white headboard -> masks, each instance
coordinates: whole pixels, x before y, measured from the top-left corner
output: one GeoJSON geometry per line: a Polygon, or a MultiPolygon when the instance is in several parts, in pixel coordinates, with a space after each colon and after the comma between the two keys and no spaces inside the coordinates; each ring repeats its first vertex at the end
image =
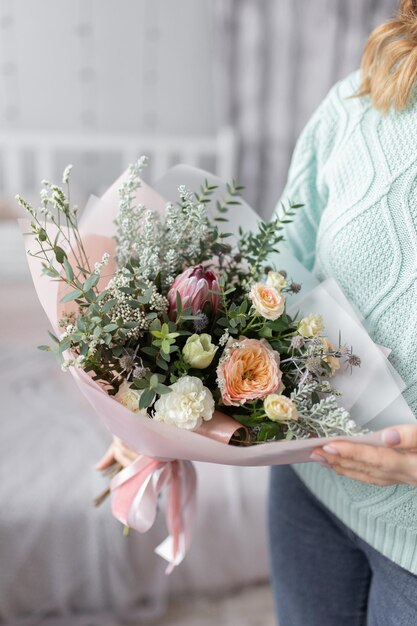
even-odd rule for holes
{"type": "Polygon", "coordinates": [[[20,233],[16,221],[9,221],[18,207],[14,197],[18,192],[36,202],[42,178],[59,183],[63,167],[69,162],[73,162],[78,195],[81,200],[86,200],[90,193],[99,194],[107,188],[128,165],[143,153],[151,158],[147,179],[156,180],[170,167],[181,162],[208,169],[228,182],[235,176],[236,148],[235,136],[232,129],[227,127],[220,130],[216,136],[150,136],[121,134],[13,132],[0,132],[0,194],[5,202],[5,214],[10,219],[0,220],[0,280],[11,281],[29,277],[20,233]]]}
{"type": "MultiPolygon", "coordinates": [[[[0,191],[4,197],[13,197],[16,193],[38,188],[42,179],[59,180],[63,164],[62,155],[71,155],[73,164],[81,163],[85,155],[99,157],[112,156],[114,171],[109,171],[108,184],[123,171],[128,164],[143,154],[150,156],[150,179],[157,179],[171,166],[180,163],[203,167],[208,162],[212,171],[223,179],[231,180],[235,174],[236,144],[234,132],[231,127],[224,127],[215,135],[200,136],[196,135],[180,135],[152,136],[106,133],[70,133],[7,131],[0,132],[0,191]]],[[[103,191],[90,178],[89,183],[91,187],[86,193],[103,191]]]]}

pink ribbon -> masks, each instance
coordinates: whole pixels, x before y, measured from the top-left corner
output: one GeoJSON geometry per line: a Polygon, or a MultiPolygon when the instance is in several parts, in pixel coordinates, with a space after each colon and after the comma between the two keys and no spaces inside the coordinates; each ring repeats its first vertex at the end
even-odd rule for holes
{"type": "Polygon", "coordinates": [[[128,527],[143,533],[151,528],[155,520],[158,508],[158,497],[165,488],[167,489],[166,516],[166,521],[169,532],[169,537],[156,548],[155,552],[169,562],[166,573],[170,574],[176,566],[182,562],[190,546],[196,513],[196,470],[190,461],[177,460],[173,461],[160,461],[141,455],[130,465],[125,468],[113,478],[110,486],[112,494],[112,501],[111,506],[113,515],[128,527]]]}

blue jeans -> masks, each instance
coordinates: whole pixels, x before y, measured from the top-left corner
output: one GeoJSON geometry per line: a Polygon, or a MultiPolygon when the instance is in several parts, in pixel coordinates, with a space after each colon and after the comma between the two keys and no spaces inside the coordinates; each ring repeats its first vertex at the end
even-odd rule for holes
{"type": "Polygon", "coordinates": [[[271,470],[269,513],[269,533],[272,583],[279,626],[417,626],[417,577],[389,560],[361,539],[333,515],[325,506],[320,503],[289,466],[274,466],[271,470]]]}

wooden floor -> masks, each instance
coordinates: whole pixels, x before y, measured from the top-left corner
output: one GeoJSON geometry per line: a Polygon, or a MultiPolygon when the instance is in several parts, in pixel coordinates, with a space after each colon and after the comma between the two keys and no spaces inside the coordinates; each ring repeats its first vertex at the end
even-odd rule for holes
{"type": "Polygon", "coordinates": [[[276,626],[273,607],[272,595],[269,586],[261,586],[244,590],[221,599],[203,599],[174,603],[170,606],[165,616],[161,619],[148,623],[153,626],[276,626]]]}

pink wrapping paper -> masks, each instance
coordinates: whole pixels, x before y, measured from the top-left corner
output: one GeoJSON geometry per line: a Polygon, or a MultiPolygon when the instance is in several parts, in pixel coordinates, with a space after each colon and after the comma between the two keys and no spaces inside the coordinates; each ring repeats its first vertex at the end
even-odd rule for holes
{"type": "MultiPolygon", "coordinates": [[[[134,414],[111,397],[84,372],[75,368],[69,368],[79,388],[111,432],[140,454],[160,460],[188,460],[242,466],[257,466],[308,462],[313,449],[334,439],[315,439],[275,442],[238,447],[225,444],[220,426],[220,436],[211,438],[196,432],[192,432],[152,420],[145,414],[134,414]]],[[[113,234],[115,230],[114,222],[118,209],[118,190],[124,173],[101,198],[92,204],[80,222],[80,229],[91,264],[100,260],[103,252],[114,252],[113,234]]],[[[40,301],[53,327],[57,331],[58,316],[69,306],[59,303],[63,291],[57,282],[52,281],[41,275],[41,268],[39,259],[27,256],[34,284],[40,301]]],[[[144,183],[136,193],[136,201],[162,212],[167,201],[150,187],[144,183]]],[[[381,432],[376,432],[355,437],[355,441],[361,441],[376,445],[381,444],[381,432]]],[[[19,220],[23,233],[30,233],[30,222],[26,220],[19,220]]],[[[25,234],[25,250],[30,250],[33,244],[31,234],[25,234]]],[[[201,172],[201,181],[211,176],[205,172],[201,172]]],[[[107,271],[107,278],[103,278],[102,288],[111,275],[107,271]]],[[[350,437],[338,437],[346,440],[350,437]]],[[[178,180],[178,185],[185,181],[178,180]]]]}
{"type": "MultiPolygon", "coordinates": [[[[152,420],[146,413],[133,413],[113,398],[83,370],[72,367],[70,371],[78,387],[113,435],[117,436],[141,456],[112,479],[112,514],[124,524],[141,532],[146,532],[152,525],[157,514],[158,498],[163,489],[167,490],[166,519],[169,537],[154,551],[169,562],[166,573],[170,573],[183,559],[190,545],[196,513],[196,476],[192,461],[242,466],[259,466],[308,462],[313,449],[337,438],[283,441],[237,447],[227,443],[240,425],[229,417],[216,410],[212,419],[194,432],[152,420]]],[[[347,391],[346,399],[353,405],[362,399],[359,413],[361,425],[371,420],[375,427],[414,421],[414,417],[400,394],[402,382],[392,374],[379,350],[375,346],[335,285],[325,284],[317,287],[315,279],[292,257],[282,254],[279,266],[288,269],[308,285],[304,299],[308,307],[317,305],[319,313],[322,307],[333,319],[333,332],[337,332],[339,322],[343,329],[347,327],[368,358],[368,365],[359,373],[360,383],[355,383],[355,379],[341,381],[347,391]],[[372,392],[369,415],[363,397],[370,388],[372,392]],[[378,414],[382,407],[385,411],[381,420],[378,414]],[[385,391],[381,395],[381,384],[385,391]]],[[[113,257],[115,250],[113,235],[115,231],[114,221],[118,211],[118,189],[123,179],[124,173],[100,199],[90,202],[80,222],[80,231],[91,267],[107,252],[113,257]]],[[[55,332],[59,334],[58,321],[64,311],[69,312],[74,303],[60,303],[67,288],[64,283],[53,281],[42,275],[41,260],[28,255],[29,266],[38,297],[55,332]]],[[[222,182],[206,172],[182,166],[169,171],[160,185],[174,194],[173,185],[187,184],[193,190],[206,179],[222,188],[222,182]]],[[[158,193],[144,183],[136,193],[136,201],[162,213],[167,201],[158,193]]],[[[239,220],[227,225],[228,230],[236,231],[237,221],[245,228],[253,228],[256,222],[255,214],[243,201],[239,211],[239,220]]],[[[29,220],[20,220],[26,251],[35,248],[29,220]]],[[[364,435],[356,436],[354,440],[376,445],[382,445],[381,430],[364,435]]],[[[112,258],[99,283],[99,288],[104,289],[115,268],[115,262],[112,258]]],[[[58,242],[66,250],[72,264],[71,255],[63,241],[58,242]]],[[[49,224],[50,235],[55,236],[56,228],[49,224]]],[[[350,437],[338,437],[345,440],[350,437]]]]}

